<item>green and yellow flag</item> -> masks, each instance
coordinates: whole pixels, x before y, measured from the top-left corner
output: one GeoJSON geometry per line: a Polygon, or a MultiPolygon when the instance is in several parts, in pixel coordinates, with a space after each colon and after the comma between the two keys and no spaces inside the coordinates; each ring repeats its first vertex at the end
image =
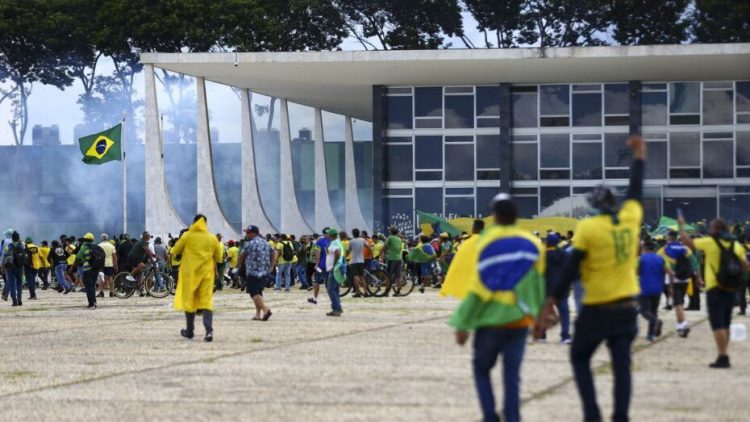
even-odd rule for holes
{"type": "Polygon", "coordinates": [[[97,165],[116,160],[121,160],[121,133],[122,125],[118,124],[110,129],[94,134],[80,138],[79,143],[80,150],[83,155],[82,161],[87,164],[93,164],[97,165]]]}

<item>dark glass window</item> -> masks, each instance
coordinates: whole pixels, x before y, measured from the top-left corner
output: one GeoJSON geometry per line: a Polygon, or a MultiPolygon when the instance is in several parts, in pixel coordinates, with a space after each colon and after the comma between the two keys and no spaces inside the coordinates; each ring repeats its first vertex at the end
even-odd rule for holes
{"type": "Polygon", "coordinates": [[[444,99],[445,103],[445,128],[474,128],[474,97],[470,95],[446,95],[444,99]]]}
{"type": "Polygon", "coordinates": [[[500,140],[499,135],[476,135],[476,142],[477,166],[479,168],[500,168],[500,140]]]}
{"type": "Polygon", "coordinates": [[[475,137],[471,136],[446,136],[445,138],[445,142],[447,143],[462,142],[473,142],[475,137]]]}
{"type": "Polygon", "coordinates": [[[415,122],[415,128],[421,129],[422,128],[442,128],[442,120],[440,119],[435,119],[432,118],[428,119],[416,119],[415,122]]]}
{"type": "Polygon", "coordinates": [[[540,179],[545,180],[563,180],[570,179],[570,170],[550,170],[540,169],[540,179]]]}
{"type": "Polygon", "coordinates": [[[569,134],[542,134],[540,137],[540,164],[541,168],[568,168],[570,164],[569,134]]]}
{"type": "Polygon", "coordinates": [[[680,82],[676,83],[670,83],[670,113],[691,113],[696,114],[700,112],[700,83],[696,82],[680,82]]]}
{"type": "Polygon", "coordinates": [[[412,96],[385,96],[386,107],[385,120],[388,129],[411,129],[413,120],[412,111],[412,96]]]}
{"type": "Polygon", "coordinates": [[[730,221],[746,221],[747,217],[747,212],[750,207],[750,195],[721,195],[719,198],[719,216],[725,220],[730,221]]]}
{"type": "Polygon", "coordinates": [[[445,165],[445,181],[465,181],[474,180],[474,144],[445,144],[445,151],[446,160],[445,165]]]}
{"type": "Polygon", "coordinates": [[[648,158],[645,165],[645,177],[649,179],[660,179],[667,178],[667,142],[648,142],[648,158]]]}
{"type": "Polygon", "coordinates": [[[443,165],[443,159],[442,136],[415,136],[415,169],[442,169],[443,165]]]}
{"type": "Polygon", "coordinates": [[[494,187],[478,187],[476,190],[476,209],[477,217],[484,217],[490,215],[492,215],[492,211],[489,206],[490,202],[494,197],[501,189],[494,187]]]}
{"type": "Polygon", "coordinates": [[[733,91],[711,90],[703,90],[703,125],[726,125],[733,124],[733,91]]]}
{"type": "Polygon", "coordinates": [[[602,179],[602,147],[601,143],[573,143],[573,179],[602,179]]]}
{"type": "Polygon", "coordinates": [[[605,114],[629,114],[629,84],[604,84],[604,91],[605,114]]]}
{"type": "Polygon", "coordinates": [[[421,211],[442,215],[443,211],[443,195],[442,188],[415,188],[415,209],[421,211]]]}
{"type": "Polygon", "coordinates": [[[442,87],[417,87],[415,90],[415,117],[442,117],[442,87]]]}
{"type": "Polygon", "coordinates": [[[477,180],[499,180],[500,178],[500,171],[498,170],[477,170],[477,180]]]}
{"type": "Polygon", "coordinates": [[[573,95],[573,126],[602,126],[602,108],[601,93],[579,93],[573,95]]]}
{"type": "Polygon", "coordinates": [[[540,213],[544,213],[545,211],[550,215],[570,215],[571,213],[570,189],[567,187],[540,187],[540,213]]]}
{"type": "Polygon", "coordinates": [[[500,99],[500,90],[499,86],[478,86],[476,89],[476,103],[477,115],[478,117],[487,116],[499,116],[500,112],[499,97],[500,99]]]}
{"type": "Polygon", "coordinates": [[[538,127],[537,102],[537,94],[528,94],[514,93],[512,96],[512,124],[514,128],[538,127]]]}
{"type": "Polygon", "coordinates": [[[384,203],[384,217],[386,226],[394,225],[402,232],[409,237],[414,234],[414,215],[413,211],[414,207],[412,198],[385,198],[384,203]]]}
{"type": "Polygon", "coordinates": [[[667,124],[667,94],[664,92],[643,92],[641,96],[642,110],[642,124],[645,126],[662,126],[667,124]]]}
{"type": "Polygon", "coordinates": [[[518,215],[519,218],[532,218],[538,215],[538,197],[536,196],[527,197],[527,196],[520,197],[516,196],[513,200],[517,207],[518,215]]]}
{"type": "Polygon", "coordinates": [[[385,181],[412,181],[412,145],[384,145],[384,162],[389,163],[386,167],[386,174],[385,181]]]}
{"type": "Polygon", "coordinates": [[[730,178],[734,177],[733,172],[733,166],[729,164],[733,160],[732,141],[712,141],[703,143],[703,178],[730,178]]]}
{"type": "Polygon", "coordinates": [[[736,149],[737,147],[736,155],[737,165],[750,165],[750,132],[736,132],[736,149]]]}
{"type": "Polygon", "coordinates": [[[570,111],[569,110],[569,85],[543,85],[539,87],[540,103],[540,115],[569,115],[570,111]]]}
{"type": "Polygon", "coordinates": [[[442,181],[442,171],[416,171],[415,174],[415,181],[442,181]]]}
{"type": "Polygon", "coordinates": [[[665,195],[663,215],[677,215],[677,208],[681,209],[684,215],[685,221],[698,221],[709,216],[715,216],[717,211],[717,203],[715,195],[707,196],[703,193],[698,196],[688,190],[687,192],[682,194],[677,197],[671,198],[665,195]]]}
{"type": "Polygon", "coordinates": [[[736,104],[737,112],[750,112],[750,81],[746,82],[736,82],[736,86],[737,98],[736,104]]]}
{"type": "Polygon", "coordinates": [[[630,165],[632,159],[632,155],[628,147],[626,146],[627,134],[607,133],[605,136],[605,167],[626,167],[630,165]]]}
{"type": "Polygon", "coordinates": [[[390,136],[392,137],[386,137],[384,138],[384,142],[389,143],[411,143],[412,141],[412,137],[410,136],[402,136],[396,137],[390,136]]]}
{"type": "Polygon", "coordinates": [[[474,196],[468,196],[466,197],[445,197],[445,215],[447,218],[472,217],[474,216],[474,204],[475,200],[474,196]]]}
{"type": "Polygon", "coordinates": [[[513,163],[513,180],[537,180],[538,178],[537,144],[514,144],[512,153],[513,163]]]}
{"type": "Polygon", "coordinates": [[[696,132],[687,132],[683,133],[670,133],[670,167],[696,167],[700,166],[700,135],[696,132]]]}

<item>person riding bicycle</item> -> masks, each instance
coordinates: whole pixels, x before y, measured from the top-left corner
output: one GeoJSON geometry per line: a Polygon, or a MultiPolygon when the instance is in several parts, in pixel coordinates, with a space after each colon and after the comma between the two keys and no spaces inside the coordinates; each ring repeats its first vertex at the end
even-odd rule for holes
{"type": "MultiPolygon", "coordinates": [[[[149,247],[149,240],[152,238],[148,231],[143,231],[140,241],[134,244],[128,256],[128,261],[133,269],[126,278],[130,282],[135,282],[138,275],[142,273],[146,266],[147,258],[152,264],[156,264],[157,259],[156,257],[149,247]]],[[[140,296],[144,296],[145,292],[139,287],[139,292],[140,296]]]]}

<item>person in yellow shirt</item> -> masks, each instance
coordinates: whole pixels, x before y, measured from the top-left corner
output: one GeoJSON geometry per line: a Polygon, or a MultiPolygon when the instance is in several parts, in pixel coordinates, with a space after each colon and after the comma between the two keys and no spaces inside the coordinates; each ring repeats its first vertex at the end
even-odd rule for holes
{"type": "Polygon", "coordinates": [[[26,237],[25,242],[25,247],[30,258],[29,265],[25,266],[24,270],[26,282],[28,287],[30,296],[29,300],[37,300],[36,291],[36,277],[39,271],[42,267],[42,261],[38,246],[34,244],[31,237],[26,237]]]}
{"type": "Polygon", "coordinates": [[[236,266],[237,260],[239,256],[239,249],[233,240],[229,240],[228,243],[227,256],[227,260],[229,268],[229,275],[232,282],[232,287],[237,287],[238,283],[236,277],[236,266]]]}
{"type": "Polygon", "coordinates": [[[372,251],[373,259],[378,261],[382,260],[382,251],[384,247],[383,237],[379,234],[376,234],[373,239],[372,251]]]}
{"type": "Polygon", "coordinates": [[[277,293],[281,291],[282,280],[285,280],[285,292],[289,292],[291,285],[291,272],[293,265],[298,261],[292,243],[286,234],[280,235],[280,240],[273,245],[278,254],[277,269],[275,283],[275,292],[277,293]]]}
{"type": "Polygon", "coordinates": [[[221,259],[217,262],[215,284],[217,290],[223,290],[224,278],[224,274],[226,270],[226,265],[228,256],[227,253],[227,249],[222,241],[222,237],[221,233],[216,235],[218,246],[222,252],[221,259]]]}
{"type": "Polygon", "coordinates": [[[734,240],[725,221],[721,219],[716,219],[710,222],[708,237],[693,239],[686,233],[684,217],[680,214],[678,218],[679,231],[681,240],[685,246],[699,251],[703,254],[705,261],[705,269],[704,274],[707,304],[710,324],[718,352],[718,358],[708,366],[712,368],[731,368],[728,354],[729,332],[737,287],[741,285],[743,273],[749,270],[742,245],[734,240]],[[737,259],[732,262],[732,255],[737,259]]]}
{"type": "Polygon", "coordinates": [[[41,245],[39,249],[40,256],[42,260],[42,267],[38,275],[42,282],[42,290],[45,290],[49,288],[49,274],[51,266],[49,259],[50,248],[46,240],[41,242],[41,245]]]}
{"type": "Polygon", "coordinates": [[[581,311],[575,323],[575,331],[570,354],[576,383],[583,406],[584,419],[594,421],[603,420],[597,403],[591,367],[591,358],[601,343],[606,342],[609,349],[614,375],[614,404],[613,421],[627,421],[632,386],[631,375],[631,346],[637,334],[637,299],[640,293],[640,287],[636,274],[640,244],[639,238],[643,219],[643,208],[641,202],[646,151],[646,143],[638,136],[631,136],[626,142],[633,155],[628,192],[626,198],[618,209],[614,192],[605,186],[596,187],[589,196],[588,201],[594,215],[579,222],[576,231],[572,252],[566,260],[556,282],[550,283],[553,293],[548,299],[539,321],[537,333],[546,328],[557,319],[554,310],[555,302],[566,297],[570,287],[580,270],[584,295],[581,311]]]}

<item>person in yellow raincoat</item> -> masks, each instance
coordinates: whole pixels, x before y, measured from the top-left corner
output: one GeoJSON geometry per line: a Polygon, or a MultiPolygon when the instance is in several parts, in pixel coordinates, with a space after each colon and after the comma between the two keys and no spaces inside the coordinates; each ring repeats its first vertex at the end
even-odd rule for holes
{"type": "Polygon", "coordinates": [[[216,240],[215,236],[208,231],[205,215],[197,214],[188,231],[184,233],[171,250],[171,254],[182,256],[178,277],[180,281],[176,288],[174,303],[174,309],[185,311],[186,321],[186,329],[181,330],[181,336],[190,339],[194,337],[194,323],[196,311],[202,310],[203,323],[206,331],[204,340],[208,342],[213,340],[212,318],[213,314],[213,292],[215,277],[216,265],[223,257],[223,249],[216,240]]]}

